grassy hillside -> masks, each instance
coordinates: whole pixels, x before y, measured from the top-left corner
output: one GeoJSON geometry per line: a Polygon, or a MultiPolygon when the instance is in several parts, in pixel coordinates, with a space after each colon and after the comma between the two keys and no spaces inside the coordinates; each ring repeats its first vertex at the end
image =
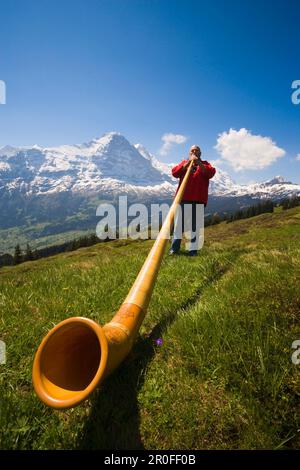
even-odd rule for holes
{"type": "Polygon", "coordinates": [[[299,314],[300,209],[296,208],[207,228],[205,246],[198,257],[165,257],[140,337],[128,359],[84,404],[74,410],[54,411],[45,407],[32,392],[31,371],[34,352],[42,337],[54,324],[72,315],[88,316],[103,324],[110,319],[125,297],[149,250],[153,241],[116,241],[0,270],[1,339],[7,343],[7,365],[0,365],[0,444],[1,448],[20,449],[102,448],[109,449],[177,449],[300,448],[299,379],[300,366],[291,363],[292,342],[300,337],[299,314]],[[157,338],[162,338],[163,345],[156,345],[157,338]]]}
{"type": "Polygon", "coordinates": [[[57,227],[53,227],[54,224],[48,223],[42,223],[38,224],[31,224],[29,225],[5,229],[0,229],[0,252],[13,254],[16,246],[18,243],[24,251],[28,242],[32,249],[39,249],[55,245],[58,245],[87,235],[87,233],[95,233],[96,223],[80,230],[64,230],[59,228],[59,224],[57,227]],[[48,229],[51,225],[52,232],[48,229]],[[57,233],[54,229],[57,228],[57,233]],[[91,228],[92,225],[93,231],[91,228]]]}

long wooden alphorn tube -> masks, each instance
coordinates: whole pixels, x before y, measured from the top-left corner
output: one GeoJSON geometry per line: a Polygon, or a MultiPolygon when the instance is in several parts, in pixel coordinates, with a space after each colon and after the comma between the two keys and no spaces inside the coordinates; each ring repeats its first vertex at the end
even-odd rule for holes
{"type": "Polygon", "coordinates": [[[33,366],[33,383],[36,394],[48,406],[59,409],[73,407],[77,405],[88,397],[93,390],[120,364],[129,353],[136,338],[147,309],[173,223],[176,210],[181,201],[193,165],[191,161],[167,216],[153,246],[123,304],[110,322],[101,327],[93,320],[82,317],[72,317],[61,322],[48,332],[42,341],[35,355],[33,366]]]}

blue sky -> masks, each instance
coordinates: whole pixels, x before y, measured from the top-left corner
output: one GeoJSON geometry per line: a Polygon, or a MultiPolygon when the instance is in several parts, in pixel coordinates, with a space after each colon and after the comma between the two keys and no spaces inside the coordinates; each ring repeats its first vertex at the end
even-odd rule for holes
{"type": "Polygon", "coordinates": [[[187,154],[189,145],[200,143],[205,159],[216,160],[237,182],[262,181],[280,174],[300,184],[300,140],[300,106],[291,103],[292,81],[300,80],[299,35],[300,1],[276,1],[225,0],[221,1],[161,0],[93,0],[51,1],[8,0],[1,2],[0,55],[0,80],[6,81],[7,103],[0,106],[0,144],[51,146],[66,143],[82,143],[109,131],[119,131],[133,143],[139,142],[163,161],[177,161],[187,154]],[[180,139],[171,136],[166,151],[160,154],[164,134],[185,136],[180,139]],[[219,153],[216,147],[218,136],[223,133],[218,145],[219,153]]]}

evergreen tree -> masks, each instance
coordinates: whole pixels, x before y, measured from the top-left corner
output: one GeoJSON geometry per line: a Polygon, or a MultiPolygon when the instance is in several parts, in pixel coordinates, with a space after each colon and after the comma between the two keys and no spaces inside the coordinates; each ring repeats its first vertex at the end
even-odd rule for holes
{"type": "Polygon", "coordinates": [[[218,213],[214,213],[216,214],[213,214],[211,221],[211,225],[215,225],[220,223],[221,222],[221,218],[219,214],[218,213]]]}
{"type": "Polygon", "coordinates": [[[300,205],[300,197],[298,196],[292,196],[294,197],[283,199],[285,200],[281,201],[281,205],[284,211],[285,210],[286,210],[300,205]]]}
{"type": "Polygon", "coordinates": [[[29,261],[34,259],[33,253],[29,244],[27,243],[24,259],[24,260],[29,261]]]}
{"type": "Polygon", "coordinates": [[[13,258],[14,262],[15,265],[21,263],[22,261],[22,252],[19,244],[18,243],[15,247],[14,254],[13,258]]]}

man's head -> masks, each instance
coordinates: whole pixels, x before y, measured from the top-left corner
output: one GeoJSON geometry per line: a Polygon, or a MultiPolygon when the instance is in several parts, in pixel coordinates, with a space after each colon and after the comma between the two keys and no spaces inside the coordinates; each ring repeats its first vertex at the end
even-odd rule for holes
{"type": "Polygon", "coordinates": [[[201,156],[201,150],[199,146],[195,145],[193,145],[190,149],[189,153],[191,157],[192,156],[196,156],[198,158],[202,157],[201,156]]]}

